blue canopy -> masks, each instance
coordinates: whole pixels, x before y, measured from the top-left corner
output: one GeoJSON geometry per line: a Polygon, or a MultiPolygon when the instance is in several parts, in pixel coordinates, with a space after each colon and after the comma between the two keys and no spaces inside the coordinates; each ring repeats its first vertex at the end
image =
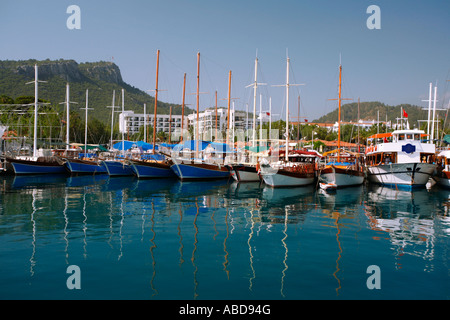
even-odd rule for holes
{"type": "MultiPolygon", "coordinates": [[[[184,149],[196,150],[197,146],[197,140],[188,140],[176,145],[173,149],[175,151],[181,151],[184,149]]],[[[207,141],[198,140],[199,151],[203,151],[211,142],[207,141]]]]}
{"type": "Polygon", "coordinates": [[[173,148],[177,145],[176,144],[172,144],[163,143],[159,144],[164,147],[173,148]]]}
{"type": "Polygon", "coordinates": [[[228,145],[225,143],[211,142],[209,145],[218,153],[230,153],[234,152],[234,150],[232,146],[228,145]]]}
{"type": "MultiPolygon", "coordinates": [[[[153,149],[153,145],[149,143],[147,143],[143,141],[134,142],[132,141],[124,141],[123,143],[124,149],[123,147],[124,150],[128,150],[134,147],[138,147],[142,149],[144,151],[153,149]]],[[[122,145],[122,141],[119,142],[113,145],[113,148],[118,150],[122,150],[122,145]]],[[[158,146],[156,146],[156,151],[158,148],[158,146]]]]}
{"type": "Polygon", "coordinates": [[[122,150],[122,149],[127,150],[137,146],[136,143],[137,142],[129,141],[123,141],[123,148],[122,145],[122,141],[119,142],[113,145],[113,149],[122,150]]]}
{"type": "MultiPolygon", "coordinates": [[[[141,149],[145,151],[149,150],[153,150],[153,144],[148,143],[143,141],[139,141],[135,144],[140,148],[143,148],[141,149]]],[[[158,145],[156,145],[155,150],[158,150],[158,145]]]]}

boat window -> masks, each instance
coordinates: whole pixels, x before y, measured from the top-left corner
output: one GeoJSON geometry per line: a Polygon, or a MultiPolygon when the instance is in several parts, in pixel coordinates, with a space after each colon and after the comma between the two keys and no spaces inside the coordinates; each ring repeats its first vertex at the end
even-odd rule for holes
{"type": "Polygon", "coordinates": [[[420,140],[420,134],[414,134],[414,140],[420,140]]]}
{"type": "Polygon", "coordinates": [[[398,140],[404,140],[405,139],[404,134],[399,134],[398,136],[398,140]]]}
{"type": "Polygon", "coordinates": [[[411,140],[413,139],[413,135],[411,134],[407,134],[406,137],[406,139],[411,140]]]}

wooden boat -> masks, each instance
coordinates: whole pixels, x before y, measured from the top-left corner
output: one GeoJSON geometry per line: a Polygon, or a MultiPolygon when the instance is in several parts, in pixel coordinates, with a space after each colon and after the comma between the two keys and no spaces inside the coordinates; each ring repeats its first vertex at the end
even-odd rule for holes
{"type": "Polygon", "coordinates": [[[446,188],[450,188],[450,150],[446,149],[448,150],[443,150],[438,153],[436,159],[437,157],[437,168],[436,173],[433,177],[433,178],[439,185],[444,187],[446,188]]]}
{"type": "Polygon", "coordinates": [[[11,158],[7,157],[6,161],[10,163],[12,166],[16,175],[22,175],[45,174],[63,174],[67,173],[65,168],[61,159],[57,157],[52,156],[50,157],[37,157],[11,158]]]}
{"type": "Polygon", "coordinates": [[[317,161],[322,157],[319,153],[315,151],[297,150],[289,151],[289,87],[296,84],[289,84],[289,69],[290,59],[287,57],[286,80],[286,85],[282,85],[286,87],[286,115],[285,150],[279,153],[279,160],[270,164],[265,157],[260,163],[260,173],[264,181],[268,186],[275,187],[292,187],[308,185],[314,183],[317,177],[317,161]]]}
{"type": "Polygon", "coordinates": [[[84,157],[80,159],[75,158],[67,159],[66,158],[64,164],[68,171],[73,175],[78,175],[101,174],[108,174],[107,170],[103,163],[96,158],[87,159],[84,157]]]}
{"type": "MultiPolygon", "coordinates": [[[[262,181],[258,171],[256,167],[257,161],[255,156],[250,156],[251,163],[244,163],[234,164],[230,165],[230,169],[231,175],[233,179],[239,182],[249,182],[262,181]]],[[[253,86],[253,116],[252,131],[253,129],[252,144],[253,148],[257,147],[256,146],[255,141],[256,129],[256,106],[257,88],[259,84],[257,81],[258,59],[256,57],[254,71],[255,69],[254,83],[247,87],[253,86]]]]}
{"type": "Polygon", "coordinates": [[[341,98],[342,76],[342,64],[339,67],[339,82],[338,105],[338,149],[323,154],[326,160],[324,164],[319,169],[319,180],[326,184],[334,184],[338,187],[343,187],[359,185],[363,183],[365,178],[364,167],[361,155],[348,151],[342,151],[340,146],[341,138],[340,130],[341,116],[341,102],[343,99],[341,98]]]}
{"type": "MultiPolygon", "coordinates": [[[[63,163],[59,157],[56,157],[51,154],[50,150],[40,150],[42,155],[38,155],[37,144],[37,133],[38,107],[41,103],[38,102],[38,83],[43,81],[38,81],[38,66],[35,64],[35,80],[31,82],[35,84],[34,123],[33,153],[31,157],[25,156],[21,156],[13,158],[7,156],[6,160],[13,168],[14,174],[19,175],[44,174],[61,174],[66,173],[66,169],[64,168],[63,163]]],[[[66,94],[68,102],[68,85],[66,94]]]]}
{"type": "Polygon", "coordinates": [[[293,187],[302,186],[314,183],[317,177],[317,163],[321,157],[321,156],[318,152],[314,151],[294,150],[289,153],[288,157],[288,161],[285,161],[285,157],[282,153],[281,160],[277,162],[269,164],[267,161],[262,161],[260,165],[260,173],[265,183],[272,187],[293,187]]]}
{"type": "Polygon", "coordinates": [[[343,187],[360,185],[364,182],[365,176],[363,158],[361,155],[348,151],[339,152],[335,150],[328,153],[324,153],[325,160],[319,168],[319,181],[326,184],[334,184],[338,187],[343,187]]]}
{"type": "MultiPolygon", "coordinates": [[[[157,50],[156,80],[155,96],[154,103],[154,115],[153,136],[152,155],[143,155],[138,159],[129,159],[128,163],[138,178],[172,178],[176,177],[175,173],[170,168],[172,163],[168,159],[167,161],[163,155],[156,154],[156,138],[157,116],[158,87],[159,69],[159,57],[160,52],[161,51],[157,50]]],[[[169,130],[169,136],[171,133],[170,128],[169,130]]]]}
{"type": "MultiPolygon", "coordinates": [[[[211,142],[200,141],[198,138],[199,136],[199,87],[200,65],[200,52],[197,55],[197,93],[196,91],[197,123],[195,133],[195,140],[186,141],[174,147],[174,153],[172,155],[172,159],[173,165],[170,167],[180,180],[202,180],[225,179],[230,177],[230,170],[224,165],[223,158],[214,160],[212,159],[207,160],[203,151],[211,142]],[[190,157],[183,157],[178,154],[183,153],[187,150],[190,152],[190,157]],[[191,150],[195,154],[192,156],[191,150]]],[[[229,77],[231,80],[231,71],[229,77]]],[[[226,144],[224,148],[228,148],[226,144]]]]}

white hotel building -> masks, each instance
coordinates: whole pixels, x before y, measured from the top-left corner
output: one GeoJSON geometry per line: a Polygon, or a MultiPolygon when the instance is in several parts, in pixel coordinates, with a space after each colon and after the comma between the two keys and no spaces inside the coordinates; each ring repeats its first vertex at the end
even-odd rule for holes
{"type": "MultiPolygon", "coordinates": [[[[140,127],[145,125],[154,127],[154,114],[137,114],[132,111],[126,111],[119,114],[119,131],[130,135],[139,132],[140,127]]],[[[156,128],[157,132],[162,131],[166,133],[179,134],[181,131],[182,115],[171,115],[157,114],[157,124],[156,128]]],[[[247,117],[246,111],[238,111],[230,110],[230,130],[244,130],[252,129],[253,117],[250,113],[247,117]]],[[[211,108],[199,113],[199,134],[211,133],[215,136],[216,120],[216,112],[214,108],[211,108]]],[[[224,134],[227,128],[227,108],[217,108],[217,125],[218,135],[224,134]]],[[[192,127],[195,134],[197,118],[196,112],[185,116],[183,128],[187,130],[192,127]]],[[[263,113],[263,123],[269,122],[269,116],[263,113]]],[[[258,116],[256,126],[257,128],[260,122],[258,116]]]]}
{"type": "MultiPolygon", "coordinates": [[[[125,133],[131,134],[138,133],[141,126],[147,125],[147,128],[154,125],[154,114],[136,114],[132,111],[127,111],[119,114],[119,131],[125,133]]],[[[171,115],[157,114],[157,120],[156,131],[159,132],[163,131],[168,134],[173,133],[177,131],[181,131],[182,115],[171,115]]],[[[187,129],[187,118],[185,115],[184,129],[187,129]]]]}
{"type": "MultiPolygon", "coordinates": [[[[234,110],[230,109],[230,130],[244,130],[251,129],[253,124],[253,117],[250,113],[249,115],[244,111],[234,110]]],[[[211,108],[199,113],[199,132],[203,133],[203,132],[212,130],[214,131],[216,127],[216,112],[214,108],[211,108]]],[[[217,108],[217,130],[220,132],[226,132],[228,123],[227,122],[227,115],[228,111],[227,108],[217,108]]],[[[195,127],[197,120],[197,115],[198,114],[194,113],[187,116],[188,120],[189,126],[195,127]]],[[[263,123],[269,122],[269,117],[263,114],[263,123]]],[[[257,117],[256,127],[260,126],[259,125],[259,117],[257,117]]]]}

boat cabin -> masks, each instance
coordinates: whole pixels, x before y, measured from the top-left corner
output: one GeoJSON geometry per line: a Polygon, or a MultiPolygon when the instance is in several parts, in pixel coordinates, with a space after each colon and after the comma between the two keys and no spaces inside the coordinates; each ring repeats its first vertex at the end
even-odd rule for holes
{"type": "Polygon", "coordinates": [[[375,142],[366,149],[366,161],[368,165],[375,165],[397,163],[417,163],[421,162],[432,163],[436,162],[435,155],[435,145],[431,143],[423,143],[422,140],[426,135],[423,130],[413,129],[406,130],[397,130],[391,133],[386,133],[374,135],[368,138],[375,142]],[[383,141],[381,142],[375,143],[378,141],[383,141]]]}

